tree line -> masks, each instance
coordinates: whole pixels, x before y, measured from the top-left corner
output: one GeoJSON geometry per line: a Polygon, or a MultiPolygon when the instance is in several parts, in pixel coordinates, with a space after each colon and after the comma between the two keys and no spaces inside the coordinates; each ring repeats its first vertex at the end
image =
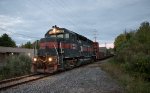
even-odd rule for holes
{"type": "Polygon", "coordinates": [[[115,59],[115,61],[119,63],[122,67],[126,69],[126,71],[131,73],[131,75],[138,76],[139,76],[147,80],[150,80],[150,23],[148,22],[143,22],[138,29],[134,30],[128,32],[126,31],[118,36],[116,38],[114,44],[115,47],[114,48],[116,54],[115,59]]]}
{"type": "Polygon", "coordinates": [[[12,37],[9,37],[6,33],[4,34],[0,37],[0,46],[9,47],[16,47],[16,45],[15,41],[10,38],[12,37]]]}
{"type": "Polygon", "coordinates": [[[37,40],[32,43],[29,41],[24,44],[21,44],[21,46],[17,46],[16,43],[8,34],[4,33],[4,34],[0,36],[0,46],[7,47],[16,47],[25,48],[32,49],[36,47],[37,48],[39,48],[39,40],[37,40]]]}

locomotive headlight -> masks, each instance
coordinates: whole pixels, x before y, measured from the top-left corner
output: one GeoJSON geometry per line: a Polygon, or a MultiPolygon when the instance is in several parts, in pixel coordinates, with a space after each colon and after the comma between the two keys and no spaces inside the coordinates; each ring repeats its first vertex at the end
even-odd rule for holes
{"type": "Polygon", "coordinates": [[[33,61],[36,62],[37,60],[37,58],[33,58],[33,61]]]}
{"type": "Polygon", "coordinates": [[[48,61],[51,62],[52,60],[51,56],[50,58],[49,56],[48,61]]]}
{"type": "Polygon", "coordinates": [[[53,33],[56,33],[56,28],[54,28],[53,31],[53,33]]]}

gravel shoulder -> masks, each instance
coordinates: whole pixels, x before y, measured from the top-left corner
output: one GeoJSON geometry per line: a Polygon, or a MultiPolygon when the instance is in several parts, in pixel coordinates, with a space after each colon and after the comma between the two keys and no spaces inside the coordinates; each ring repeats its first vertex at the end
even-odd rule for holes
{"type": "Polygon", "coordinates": [[[90,64],[86,66],[78,68],[55,75],[39,80],[25,84],[14,87],[10,89],[4,91],[0,91],[2,93],[123,93],[122,89],[116,82],[116,81],[111,78],[106,72],[102,71],[99,65],[101,62],[105,62],[108,60],[104,60],[104,61],[97,62],[92,64],[90,64]]]}

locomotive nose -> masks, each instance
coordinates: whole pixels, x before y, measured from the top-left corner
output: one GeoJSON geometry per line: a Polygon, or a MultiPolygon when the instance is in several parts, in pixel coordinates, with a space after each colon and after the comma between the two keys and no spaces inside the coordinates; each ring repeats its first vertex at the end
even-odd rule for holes
{"type": "Polygon", "coordinates": [[[57,41],[52,38],[42,38],[40,41],[39,45],[40,47],[38,51],[38,55],[41,56],[57,56],[58,44],[59,43],[55,42],[57,41]]]}

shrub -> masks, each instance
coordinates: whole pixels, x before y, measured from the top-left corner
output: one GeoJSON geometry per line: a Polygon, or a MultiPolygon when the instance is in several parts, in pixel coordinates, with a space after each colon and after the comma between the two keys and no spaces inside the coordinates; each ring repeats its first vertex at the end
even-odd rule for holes
{"type": "Polygon", "coordinates": [[[9,78],[18,76],[28,74],[30,73],[31,65],[31,60],[28,56],[22,55],[18,55],[20,56],[9,56],[7,60],[6,61],[6,65],[0,69],[1,73],[2,71],[1,75],[1,79],[9,78]]]}
{"type": "Polygon", "coordinates": [[[150,80],[150,26],[148,22],[143,22],[140,27],[136,31],[132,33],[133,32],[125,32],[124,34],[120,34],[115,40],[115,47],[117,51],[116,50],[117,55],[115,61],[119,63],[124,67],[126,71],[137,77],[141,77],[147,80],[150,80]]]}
{"type": "Polygon", "coordinates": [[[150,66],[150,56],[149,55],[145,55],[142,53],[138,53],[137,55],[133,56],[132,61],[131,59],[130,64],[128,62],[129,65],[128,67],[132,73],[133,72],[138,73],[134,75],[136,76],[139,76],[145,78],[145,79],[149,79],[150,77],[150,68],[149,70],[150,66]]]}

